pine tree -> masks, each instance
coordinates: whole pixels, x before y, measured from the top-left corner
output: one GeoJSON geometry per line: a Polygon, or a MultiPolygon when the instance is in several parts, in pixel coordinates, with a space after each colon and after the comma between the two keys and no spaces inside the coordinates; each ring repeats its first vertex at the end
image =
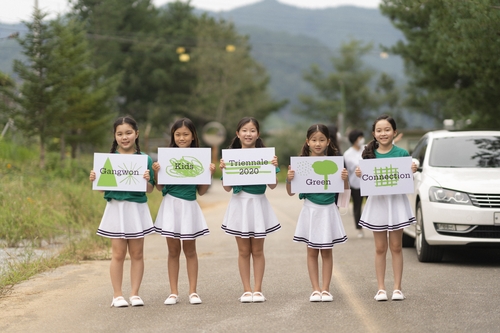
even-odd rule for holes
{"type": "Polygon", "coordinates": [[[54,113],[54,109],[52,108],[51,91],[53,84],[48,77],[48,71],[50,59],[50,53],[52,34],[50,27],[44,20],[47,14],[35,7],[31,22],[24,22],[30,31],[23,37],[18,39],[23,51],[22,52],[26,59],[26,64],[19,60],[14,60],[14,70],[23,82],[20,91],[20,95],[16,100],[19,106],[16,110],[15,115],[15,122],[17,127],[21,130],[29,137],[38,137],[40,150],[40,167],[44,169],[45,165],[46,144],[51,132],[50,123],[53,118],[54,113]]]}
{"type": "Polygon", "coordinates": [[[72,159],[77,156],[79,145],[87,143],[92,144],[99,142],[104,131],[109,128],[109,124],[116,115],[115,99],[119,76],[105,78],[105,68],[95,69],[92,60],[92,51],[86,37],[86,32],[83,28],[83,24],[73,19],[65,20],[59,18],[51,22],[50,26],[53,32],[51,55],[48,77],[54,84],[51,94],[58,121],[53,124],[53,131],[60,139],[61,159],[65,159],[66,143],[70,145],[72,159]]]}

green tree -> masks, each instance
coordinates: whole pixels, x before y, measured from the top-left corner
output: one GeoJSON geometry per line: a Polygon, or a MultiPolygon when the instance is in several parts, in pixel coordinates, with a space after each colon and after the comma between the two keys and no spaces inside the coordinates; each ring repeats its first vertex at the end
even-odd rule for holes
{"type": "Polygon", "coordinates": [[[111,77],[118,74],[123,74],[118,90],[120,111],[133,116],[139,121],[147,120],[148,103],[155,100],[151,96],[155,91],[150,94],[148,90],[155,78],[151,71],[147,72],[149,59],[144,58],[145,53],[152,52],[154,48],[155,38],[150,37],[156,35],[159,27],[159,11],[153,4],[151,0],[74,0],[71,16],[85,23],[85,28],[88,33],[90,43],[94,50],[93,58],[97,69],[107,65],[107,76],[111,77]],[[145,49],[144,52],[137,52],[138,49],[145,49]]]}
{"type": "Polygon", "coordinates": [[[37,136],[39,140],[40,154],[40,167],[45,167],[45,157],[47,140],[50,136],[50,121],[54,118],[55,110],[52,108],[51,91],[53,85],[48,78],[52,33],[48,23],[44,21],[46,14],[36,8],[32,16],[33,20],[25,23],[29,30],[26,35],[18,40],[22,48],[26,63],[19,60],[14,60],[14,70],[23,82],[20,88],[20,94],[15,97],[18,107],[13,108],[16,126],[29,137],[37,136]]]}
{"type": "Polygon", "coordinates": [[[500,52],[500,11],[497,1],[489,0],[467,1],[439,0],[426,1],[410,0],[383,0],[380,7],[383,14],[389,17],[395,26],[405,34],[405,41],[401,41],[389,49],[403,57],[407,71],[411,77],[410,104],[422,112],[430,114],[439,120],[451,117],[457,120],[471,119],[473,127],[499,128],[500,124],[498,116],[500,109],[497,96],[500,89],[500,64],[497,57],[500,52]]]}
{"type": "Polygon", "coordinates": [[[247,38],[237,34],[233,25],[223,20],[218,20],[204,15],[199,18],[196,28],[196,46],[191,53],[191,61],[187,64],[193,68],[196,79],[196,83],[184,107],[181,111],[201,123],[205,123],[212,120],[220,122],[230,131],[235,128],[239,120],[245,116],[251,116],[262,120],[272,112],[277,110],[287,103],[287,101],[273,101],[269,95],[267,89],[269,82],[269,77],[264,68],[251,57],[247,38]]]}
{"type": "Polygon", "coordinates": [[[13,78],[6,74],[0,71],[0,125],[2,125],[9,120],[9,116],[8,111],[12,106],[13,101],[11,96],[13,95],[12,90],[15,88],[16,84],[13,78]]]}
{"type": "Polygon", "coordinates": [[[134,109],[140,110],[147,115],[147,119],[156,127],[165,130],[174,115],[183,114],[188,99],[196,82],[196,76],[190,62],[180,61],[180,55],[188,56],[196,46],[196,31],[197,18],[192,12],[193,8],[188,3],[174,2],[159,10],[158,19],[158,29],[153,33],[144,33],[140,41],[132,47],[132,53],[125,66],[126,73],[125,80],[127,88],[126,93],[128,101],[126,107],[129,113],[134,109]]]}
{"type": "Polygon", "coordinates": [[[60,138],[61,160],[66,156],[66,143],[70,145],[72,159],[77,156],[79,146],[86,143],[91,144],[99,143],[104,133],[108,128],[111,121],[116,115],[115,99],[119,76],[105,78],[105,66],[95,70],[92,60],[92,53],[86,38],[86,32],[81,23],[73,19],[68,20],[59,18],[49,23],[53,33],[51,53],[51,59],[47,76],[53,84],[51,91],[52,103],[56,112],[55,117],[58,120],[52,123],[52,133],[60,138]]]}
{"type": "Polygon", "coordinates": [[[331,58],[334,71],[330,73],[326,74],[316,65],[311,66],[311,70],[305,73],[304,79],[312,85],[316,91],[316,95],[306,95],[299,97],[304,107],[298,113],[317,120],[327,122],[336,123],[338,115],[345,108],[345,117],[346,125],[357,127],[364,123],[366,118],[377,108],[377,102],[373,93],[370,88],[370,84],[375,75],[374,71],[365,67],[362,60],[362,56],[368,53],[372,48],[371,44],[364,44],[360,41],[356,40],[352,40],[348,43],[341,44],[340,56],[331,58]]]}

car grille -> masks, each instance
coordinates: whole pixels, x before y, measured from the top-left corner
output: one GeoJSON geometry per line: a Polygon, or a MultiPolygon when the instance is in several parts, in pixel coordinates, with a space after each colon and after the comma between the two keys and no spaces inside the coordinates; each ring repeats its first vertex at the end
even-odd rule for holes
{"type": "Polygon", "coordinates": [[[500,226],[477,226],[469,232],[460,233],[454,232],[438,231],[439,234],[459,237],[476,238],[481,238],[500,239],[500,226]]]}
{"type": "Polygon", "coordinates": [[[482,208],[500,208],[500,194],[469,194],[470,197],[474,206],[482,208]]]}

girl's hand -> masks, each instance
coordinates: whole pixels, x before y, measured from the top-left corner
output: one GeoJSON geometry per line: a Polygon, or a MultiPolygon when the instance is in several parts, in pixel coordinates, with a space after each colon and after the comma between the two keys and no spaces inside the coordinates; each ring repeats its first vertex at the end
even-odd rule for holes
{"type": "Polygon", "coordinates": [[[93,170],[90,171],[89,179],[91,182],[95,181],[96,177],[95,171],[93,170]]]}
{"type": "Polygon", "coordinates": [[[341,179],[345,181],[346,180],[348,179],[348,173],[346,168],[344,168],[341,173],[341,179]]]}
{"type": "Polygon", "coordinates": [[[289,183],[293,180],[295,171],[293,170],[291,170],[291,166],[289,164],[288,168],[287,177],[287,182],[289,183]]]}
{"type": "Polygon", "coordinates": [[[355,173],[358,178],[360,178],[362,174],[361,170],[360,169],[358,165],[355,170],[355,173]]]}
{"type": "Polygon", "coordinates": [[[417,166],[415,162],[412,162],[412,164],[411,168],[413,173],[415,173],[417,170],[417,166]]]}
{"type": "Polygon", "coordinates": [[[161,168],[159,163],[158,162],[154,162],[152,166],[153,170],[153,171],[158,172],[160,169],[161,168]]]}
{"type": "Polygon", "coordinates": [[[221,170],[225,168],[226,167],[225,163],[223,159],[220,160],[220,165],[219,166],[221,170]]]}
{"type": "Polygon", "coordinates": [[[211,163],[209,167],[209,168],[211,175],[213,175],[215,171],[215,164],[213,163],[211,163]]]}
{"type": "Polygon", "coordinates": [[[274,156],[271,162],[271,163],[273,166],[278,167],[278,160],[277,156],[274,156]]]}
{"type": "Polygon", "coordinates": [[[143,177],[145,179],[149,182],[150,178],[150,170],[146,170],[143,177]]]}

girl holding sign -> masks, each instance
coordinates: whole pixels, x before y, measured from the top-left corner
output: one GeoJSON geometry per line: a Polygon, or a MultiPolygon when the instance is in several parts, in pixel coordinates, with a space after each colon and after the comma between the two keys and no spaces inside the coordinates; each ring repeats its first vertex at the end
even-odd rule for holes
{"type": "MultiPolygon", "coordinates": [[[[335,203],[337,193],[300,193],[299,198],[305,201],[299,217],[293,240],[297,242],[303,242],[307,244],[307,265],[313,291],[309,299],[312,302],[332,302],[333,298],[329,291],[333,268],[333,257],[332,250],[334,245],[343,243],[348,240],[344,229],[339,211],[335,203]],[[318,259],[320,253],[322,258],[322,283],[320,287],[319,279],[319,266],[318,259]]],[[[336,156],[340,153],[330,140],[329,131],[324,124],[312,125],[308,130],[300,156],[336,156]]],[[[286,188],[289,195],[293,196],[291,189],[291,182],[294,178],[296,172],[289,167],[286,183],[286,188]]],[[[341,178],[344,182],[344,188],[349,189],[348,171],[344,168],[341,173],[341,178]]]]}
{"type": "MultiPolygon", "coordinates": [[[[197,293],[198,259],[196,249],[196,238],[209,234],[208,227],[199,205],[196,200],[196,191],[200,196],[207,192],[209,185],[158,185],[157,189],[162,191],[163,199],[155,223],[155,231],[166,238],[168,250],[168,271],[171,293],[163,303],[167,305],[174,305],[179,301],[178,282],[180,255],[182,250],[186,258],[187,271],[189,283],[189,304],[202,304],[201,298],[197,293]]],[[[171,138],[170,147],[188,148],[193,147],[199,147],[199,141],[194,123],[189,118],[183,118],[176,121],[171,128],[171,138]]],[[[156,162],[152,166],[157,178],[160,168],[160,163],[156,162]]],[[[209,168],[212,176],[215,170],[215,164],[210,164],[209,168]]]]}
{"type": "MultiPolygon", "coordinates": [[[[144,245],[144,236],[154,232],[153,223],[147,203],[146,192],[104,191],[104,198],[108,201],[98,230],[97,234],[104,237],[111,238],[112,254],[110,269],[110,273],[114,294],[111,307],[126,307],[130,304],[124,299],[122,292],[123,264],[128,250],[131,262],[130,272],[131,278],[131,295],[129,300],[132,306],[141,306],[145,304],[138,294],[144,271],[143,249],[144,245]]],[[[110,153],[122,154],[142,154],[139,145],[139,131],[136,121],[130,117],[119,117],[114,124],[114,139],[110,153]]],[[[151,193],[154,188],[154,176],[152,170],[152,160],[148,155],[148,167],[143,176],[147,181],[147,193],[151,193]]],[[[92,170],[89,177],[90,181],[96,181],[96,173],[92,170]]]]}
{"type": "MultiPolygon", "coordinates": [[[[276,178],[276,184],[262,185],[223,186],[227,192],[233,190],[233,194],[229,203],[222,226],[226,234],[235,236],[239,252],[238,265],[243,286],[244,292],[240,298],[241,303],[262,302],[266,300],[262,293],[262,284],[265,267],[264,242],[266,235],[281,228],[279,223],[265,194],[267,186],[272,189],[276,187],[278,182],[276,178]],[[251,260],[253,258],[254,278],[254,288],[252,293],[250,280],[251,260]]],[[[259,123],[254,117],[244,117],[237,125],[236,135],[230,145],[230,149],[241,149],[265,147],[262,140],[259,136],[259,123]]],[[[271,162],[279,173],[277,157],[275,155],[271,162]]],[[[221,171],[227,166],[222,158],[220,162],[221,171]]]]}
{"type": "MultiPolygon", "coordinates": [[[[403,267],[402,241],[403,229],[416,222],[406,194],[395,194],[393,195],[372,195],[368,198],[359,223],[362,227],[373,231],[375,244],[375,264],[378,287],[378,291],[374,297],[376,301],[387,301],[388,299],[385,289],[385,277],[387,248],[391,250],[394,279],[394,289],[391,300],[401,300],[405,298],[401,290],[403,267]]],[[[405,157],[410,155],[407,151],[392,144],[397,134],[396,120],[387,115],[382,115],[376,119],[372,126],[372,134],[374,139],[366,146],[362,154],[363,159],[405,157]]],[[[358,166],[355,171],[358,177],[362,176],[362,172],[358,166]]],[[[411,167],[414,174],[418,168],[414,162],[411,167]]]]}

